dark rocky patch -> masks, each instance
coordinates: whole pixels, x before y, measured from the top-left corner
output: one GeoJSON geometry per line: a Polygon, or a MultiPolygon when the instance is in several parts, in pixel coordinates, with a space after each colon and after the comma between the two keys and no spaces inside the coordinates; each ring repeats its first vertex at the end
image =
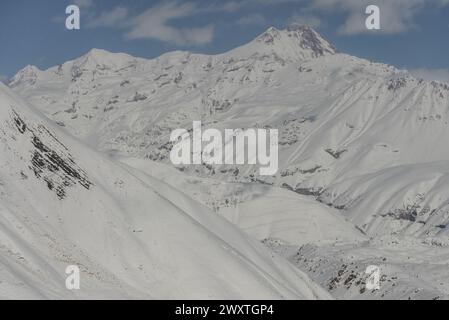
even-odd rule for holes
{"type": "Polygon", "coordinates": [[[288,183],[284,183],[280,186],[283,188],[290,190],[299,194],[304,195],[319,197],[321,195],[322,191],[323,190],[318,189],[308,188],[302,188],[298,187],[294,188],[287,184],[288,183]]]}
{"type": "MultiPolygon", "coordinates": [[[[33,147],[31,151],[32,155],[30,162],[29,169],[34,172],[35,176],[44,182],[50,191],[54,191],[60,200],[66,196],[66,189],[78,184],[88,190],[92,185],[86,174],[81,168],[77,166],[67,149],[47,128],[42,125],[37,126],[37,128],[30,128],[16,111],[12,110],[12,119],[18,131],[22,134],[26,134],[30,136],[30,142],[33,147]]],[[[23,179],[27,176],[22,171],[21,175],[23,179]]]]}
{"type": "Polygon", "coordinates": [[[27,127],[25,123],[15,111],[13,109],[13,115],[14,113],[13,119],[16,126],[19,132],[23,134],[26,131],[27,127]]]}
{"type": "Polygon", "coordinates": [[[325,149],[326,152],[336,159],[339,159],[342,154],[348,150],[345,149],[341,150],[337,150],[335,151],[331,149],[325,149]]]}

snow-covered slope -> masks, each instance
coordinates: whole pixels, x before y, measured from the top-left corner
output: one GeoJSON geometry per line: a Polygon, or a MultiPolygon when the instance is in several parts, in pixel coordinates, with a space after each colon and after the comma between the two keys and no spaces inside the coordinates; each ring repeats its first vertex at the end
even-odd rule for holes
{"type": "Polygon", "coordinates": [[[329,298],[328,294],[287,261],[275,255],[260,243],[250,238],[230,223],[166,184],[148,175],[142,175],[126,165],[114,162],[56,128],[0,83],[0,278],[0,298],[248,298],[329,298]],[[65,267],[74,264],[81,268],[81,290],[71,292],[65,288],[65,267]]]}
{"type": "Polygon", "coordinates": [[[414,238],[402,237],[383,237],[363,244],[331,245],[317,246],[313,244],[304,245],[300,247],[285,244],[278,241],[264,241],[268,246],[287,258],[301,269],[308,270],[308,274],[339,299],[402,299],[406,300],[425,299],[431,300],[449,299],[448,265],[449,261],[448,249],[422,242],[414,238]],[[379,266],[380,273],[379,290],[374,290],[366,288],[366,281],[368,277],[366,273],[367,266],[379,266]]]}
{"type": "MultiPolygon", "coordinates": [[[[311,243],[323,245],[320,254],[335,254],[338,261],[351,262],[346,256],[326,248],[334,237],[344,253],[360,249],[362,258],[378,248],[377,239],[392,239],[400,247],[399,251],[419,256],[422,249],[414,250],[415,242],[437,252],[446,248],[449,243],[449,185],[447,179],[449,164],[449,150],[446,146],[449,135],[449,84],[414,79],[407,71],[340,53],[311,28],[296,25],[283,30],[271,28],[249,43],[222,54],[210,56],[177,51],[149,60],[93,49],[82,57],[44,71],[30,66],[18,73],[9,84],[12,89],[62,127],[96,149],[113,156],[144,174],[156,176],[215,211],[253,236],[269,245],[281,243],[281,248],[311,243]],[[279,170],[275,176],[259,176],[258,167],[235,165],[212,166],[206,165],[178,166],[182,174],[164,168],[169,167],[170,133],[177,128],[191,129],[193,121],[201,120],[204,128],[279,128],[279,170]],[[370,243],[361,245],[367,238],[371,238],[370,243]],[[151,161],[161,162],[161,168],[151,161]]],[[[400,283],[393,291],[373,293],[373,297],[407,297],[398,291],[419,288],[422,283],[413,281],[405,285],[400,283]]],[[[426,282],[427,293],[418,297],[447,296],[447,291],[426,282]]],[[[349,294],[334,291],[337,297],[353,297],[349,294]]],[[[421,273],[428,272],[423,263],[418,262],[421,273]]],[[[329,279],[313,278],[326,286],[329,279]]],[[[309,255],[316,255],[315,250],[305,250],[309,255]]],[[[406,271],[404,278],[411,277],[412,271],[406,271]]],[[[313,270],[309,264],[297,264],[313,270]]]]}
{"type": "Polygon", "coordinates": [[[309,243],[320,244],[335,244],[360,243],[366,241],[368,238],[340,215],[338,211],[303,195],[297,194],[287,190],[262,184],[233,183],[200,177],[193,177],[177,171],[172,167],[145,159],[121,158],[120,161],[138,169],[142,172],[158,178],[209,207],[218,213],[253,237],[260,240],[277,239],[290,244],[301,245],[309,243]]]}

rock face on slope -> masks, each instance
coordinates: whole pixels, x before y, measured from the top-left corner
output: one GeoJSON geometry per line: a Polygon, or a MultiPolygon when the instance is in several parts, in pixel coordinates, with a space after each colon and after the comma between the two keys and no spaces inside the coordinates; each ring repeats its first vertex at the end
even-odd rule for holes
{"type": "Polygon", "coordinates": [[[34,148],[30,150],[32,157],[28,168],[32,170],[36,178],[44,180],[50,190],[54,190],[59,199],[63,199],[66,194],[66,188],[78,184],[89,190],[92,184],[88,179],[84,171],[78,167],[68,152],[68,149],[55,138],[45,126],[40,125],[35,128],[30,128],[12,106],[11,110],[12,119],[19,133],[26,136],[34,148]]]}

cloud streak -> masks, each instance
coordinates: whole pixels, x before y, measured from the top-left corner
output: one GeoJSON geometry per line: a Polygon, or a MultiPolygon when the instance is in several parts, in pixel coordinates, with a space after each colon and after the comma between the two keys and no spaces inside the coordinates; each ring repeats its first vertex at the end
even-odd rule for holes
{"type": "Polygon", "coordinates": [[[214,26],[211,24],[200,27],[175,27],[169,24],[171,21],[182,18],[191,17],[197,13],[197,7],[192,3],[184,3],[180,4],[174,2],[164,3],[152,7],[136,17],[130,19],[130,30],[124,35],[128,39],[154,39],[178,45],[202,45],[212,41],[214,33],[214,26]]]}
{"type": "Polygon", "coordinates": [[[98,15],[89,17],[87,24],[88,28],[107,27],[119,28],[124,30],[124,37],[129,40],[147,39],[160,41],[172,44],[186,46],[198,46],[207,44],[213,40],[215,27],[212,23],[197,27],[179,27],[171,24],[178,19],[190,18],[200,13],[216,11],[221,11],[232,12],[238,6],[233,2],[216,5],[212,5],[205,8],[199,8],[194,2],[187,2],[183,3],[171,1],[172,2],[162,2],[151,7],[138,15],[133,15],[126,7],[116,7],[109,11],[103,12],[98,15]]]}
{"type": "Polygon", "coordinates": [[[94,18],[90,18],[87,23],[87,28],[104,27],[119,27],[124,25],[126,20],[128,19],[129,15],[128,9],[124,7],[117,7],[112,10],[108,12],[104,12],[98,16],[94,18]]]}
{"type": "MultiPolygon", "coordinates": [[[[137,14],[126,7],[120,6],[96,15],[89,15],[86,19],[88,28],[104,27],[121,29],[126,40],[156,40],[180,46],[200,46],[205,45],[213,41],[215,34],[215,28],[214,21],[197,26],[194,22],[197,16],[212,13],[236,13],[245,7],[254,6],[261,10],[266,7],[279,5],[279,3],[300,5],[299,12],[294,12],[287,23],[296,23],[305,24],[318,29],[325,25],[323,16],[334,13],[342,15],[344,19],[343,24],[337,28],[337,32],[342,35],[354,35],[362,33],[381,34],[393,34],[402,33],[419,27],[415,23],[415,18],[423,7],[431,5],[440,7],[449,5],[449,0],[306,0],[265,0],[217,1],[207,5],[192,1],[183,2],[170,0],[160,2],[137,14]],[[381,31],[367,30],[365,26],[365,8],[371,4],[379,5],[381,12],[381,31]]],[[[255,11],[249,15],[237,17],[232,22],[238,26],[261,26],[266,25],[268,21],[262,11],[255,11]]],[[[84,6],[92,6],[92,0],[76,0],[84,6]]]]}
{"type": "Polygon", "coordinates": [[[366,29],[365,24],[366,15],[365,8],[369,5],[373,4],[380,7],[381,31],[377,34],[394,34],[406,32],[418,28],[413,21],[423,7],[430,5],[439,6],[439,7],[449,5],[449,0],[374,0],[315,0],[311,2],[309,9],[317,11],[338,12],[342,12],[346,15],[346,19],[344,23],[338,30],[339,34],[348,35],[373,32],[366,29]]]}

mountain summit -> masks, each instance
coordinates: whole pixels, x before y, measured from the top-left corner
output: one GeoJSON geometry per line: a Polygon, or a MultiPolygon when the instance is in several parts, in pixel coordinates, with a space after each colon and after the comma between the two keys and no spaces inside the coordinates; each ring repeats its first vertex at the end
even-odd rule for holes
{"type": "Polygon", "coordinates": [[[291,60],[305,60],[322,56],[334,54],[338,52],[335,47],[328,42],[317,32],[308,26],[297,24],[293,24],[282,30],[271,27],[252,41],[245,45],[231,51],[231,52],[245,55],[249,53],[251,54],[255,53],[274,54],[284,59],[291,60]]]}
{"type": "Polygon", "coordinates": [[[11,87],[15,87],[18,84],[22,83],[23,84],[32,85],[35,83],[38,76],[41,71],[36,66],[32,65],[28,65],[22,69],[13,77],[9,80],[9,84],[7,84],[11,87]]]}

